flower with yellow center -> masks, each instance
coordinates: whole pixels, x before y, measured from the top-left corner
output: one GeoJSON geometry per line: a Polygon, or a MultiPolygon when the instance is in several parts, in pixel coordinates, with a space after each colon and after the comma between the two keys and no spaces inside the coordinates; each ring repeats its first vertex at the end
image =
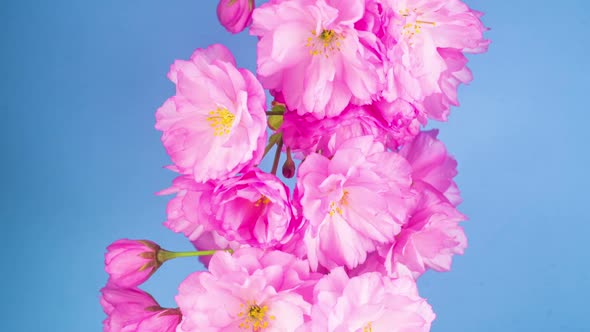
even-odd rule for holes
{"type": "Polygon", "coordinates": [[[250,330],[255,332],[260,331],[269,327],[270,321],[274,320],[275,316],[271,315],[267,315],[269,308],[265,305],[261,306],[252,301],[247,301],[246,304],[240,304],[240,308],[247,308],[239,312],[238,315],[242,320],[239,325],[240,328],[246,330],[250,330]]]}

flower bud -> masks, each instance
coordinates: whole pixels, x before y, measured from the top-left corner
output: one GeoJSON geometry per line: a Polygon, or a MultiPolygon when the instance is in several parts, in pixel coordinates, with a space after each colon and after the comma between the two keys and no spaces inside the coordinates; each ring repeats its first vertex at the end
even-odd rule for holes
{"type": "Polygon", "coordinates": [[[254,0],[221,0],[218,5],[217,10],[218,19],[223,26],[231,33],[238,33],[245,29],[247,26],[251,24],[251,17],[254,6],[254,0]]]}
{"type": "Polygon", "coordinates": [[[120,239],[111,244],[107,249],[105,257],[105,271],[110,275],[109,283],[121,287],[135,287],[146,281],[161,265],[164,262],[158,258],[158,254],[161,250],[159,245],[151,241],[145,240],[138,240],[120,239]]]}
{"type": "Polygon", "coordinates": [[[179,324],[182,317],[178,308],[162,308],[151,295],[136,288],[118,288],[112,285],[108,285],[101,290],[102,295],[100,301],[103,308],[108,317],[103,321],[103,331],[108,332],[140,331],[174,332],[179,324]]]}
{"type": "Polygon", "coordinates": [[[291,156],[290,148],[287,148],[287,158],[285,162],[282,167],[282,173],[285,178],[291,178],[295,175],[296,166],[291,156]]]}

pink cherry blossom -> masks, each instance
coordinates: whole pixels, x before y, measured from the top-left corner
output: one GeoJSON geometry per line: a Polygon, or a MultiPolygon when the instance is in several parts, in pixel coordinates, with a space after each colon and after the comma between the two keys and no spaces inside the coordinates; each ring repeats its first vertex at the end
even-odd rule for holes
{"type": "Polygon", "coordinates": [[[446,198],[430,185],[419,181],[415,186],[415,190],[421,194],[417,205],[412,212],[412,216],[400,233],[395,244],[391,246],[385,260],[385,266],[389,274],[395,274],[401,266],[410,270],[415,279],[429,268],[439,271],[448,271],[451,267],[452,258],[454,254],[462,254],[467,245],[467,241],[463,230],[458,223],[466,219],[446,198]]]}
{"type": "Polygon", "coordinates": [[[258,45],[258,62],[257,73],[264,87],[282,93],[289,109],[296,110],[300,116],[311,112],[317,119],[338,116],[351,101],[357,104],[368,104],[379,90],[382,73],[381,67],[373,64],[371,50],[365,46],[364,38],[355,30],[354,24],[363,16],[365,0],[280,0],[267,3],[255,9],[253,13],[253,22],[250,32],[260,38],[258,45]]]}
{"type": "Polygon", "coordinates": [[[121,287],[134,287],[143,283],[160,267],[162,263],[158,258],[158,253],[161,249],[156,243],[146,240],[137,240],[121,239],[114,242],[107,247],[107,252],[105,256],[105,271],[110,275],[109,283],[121,287]]]}
{"type": "Polygon", "coordinates": [[[463,61],[462,52],[480,53],[486,51],[489,42],[483,38],[483,32],[487,30],[480,20],[481,13],[472,10],[460,0],[421,0],[415,1],[402,0],[398,1],[383,1],[383,28],[386,32],[382,40],[385,46],[388,61],[385,66],[387,85],[383,94],[389,102],[399,99],[412,104],[431,118],[439,120],[447,120],[449,105],[458,105],[456,98],[456,90],[459,83],[468,83],[471,79],[470,73],[465,66],[467,61],[463,61]]]}
{"type": "Polygon", "coordinates": [[[267,248],[286,243],[299,228],[300,224],[299,219],[294,214],[290,201],[289,189],[274,175],[253,169],[239,176],[221,181],[214,190],[212,197],[212,218],[216,221],[212,222],[212,229],[224,237],[229,241],[233,241],[262,248],[267,248]]]}
{"type": "Polygon", "coordinates": [[[173,181],[173,185],[169,188],[159,192],[159,195],[177,194],[168,204],[167,209],[167,219],[164,224],[168,228],[175,232],[184,234],[190,240],[196,240],[207,229],[211,229],[210,220],[212,212],[210,204],[211,196],[216,183],[212,182],[198,183],[190,176],[179,176],[173,181]]]}
{"type": "Polygon", "coordinates": [[[251,24],[251,15],[254,8],[254,0],[220,0],[217,9],[217,15],[220,22],[230,33],[238,33],[245,29],[249,25],[251,24]]]}
{"type": "Polygon", "coordinates": [[[403,157],[394,152],[386,151],[384,145],[374,141],[373,136],[362,136],[345,141],[339,146],[331,159],[318,154],[309,155],[303,162],[299,169],[296,193],[304,217],[309,224],[305,233],[305,240],[308,258],[313,269],[317,269],[318,263],[329,269],[344,265],[351,269],[364,262],[368,253],[374,251],[378,244],[390,243],[406,220],[410,194],[410,167],[403,157]]]}
{"type": "MultiPolygon", "coordinates": [[[[216,183],[211,181],[204,183],[198,183],[190,176],[179,176],[173,181],[173,185],[169,188],[159,192],[159,195],[177,194],[168,204],[167,209],[167,219],[163,224],[173,231],[179,233],[183,233],[193,244],[197,250],[237,249],[241,245],[234,241],[229,241],[214,230],[214,222],[211,202],[216,183]]],[[[200,256],[199,259],[205,266],[207,266],[211,256],[200,256]]]]}
{"type": "Polygon", "coordinates": [[[419,133],[420,123],[417,119],[413,108],[407,109],[397,107],[392,103],[385,103],[375,102],[371,105],[363,106],[350,105],[338,116],[321,120],[309,115],[301,116],[294,112],[287,112],[284,117],[284,121],[280,129],[285,145],[290,148],[301,159],[313,152],[317,152],[325,156],[330,157],[334,154],[336,146],[348,139],[361,136],[372,135],[378,141],[393,149],[413,139],[415,135],[419,133]]]}
{"type": "Polygon", "coordinates": [[[265,94],[261,86],[253,75],[245,69],[237,69],[232,55],[224,46],[216,44],[205,49],[196,50],[189,61],[178,60],[172,66],[168,76],[177,86],[176,95],[166,101],[156,114],[157,121],[156,128],[163,131],[162,142],[175,165],[174,169],[183,174],[190,174],[198,182],[227,178],[259,162],[263,152],[266,140],[265,94]]]}
{"type": "Polygon", "coordinates": [[[133,331],[142,332],[175,332],[181,319],[181,312],[177,309],[173,309],[163,308],[156,302],[152,296],[147,293],[135,288],[118,288],[108,285],[101,290],[102,295],[100,301],[103,308],[107,316],[103,323],[103,331],[108,332],[129,332],[133,331]]]}
{"type": "Polygon", "coordinates": [[[211,260],[208,272],[196,272],[189,276],[180,286],[176,300],[184,316],[178,331],[187,332],[240,331],[279,331],[283,332],[294,331],[308,319],[311,306],[304,298],[311,298],[311,290],[319,276],[310,273],[307,263],[288,254],[278,251],[263,252],[261,249],[245,248],[237,251],[232,255],[226,252],[217,252],[211,260]]]}
{"type": "Polygon", "coordinates": [[[414,182],[421,181],[429,184],[445,195],[447,199],[455,205],[460,204],[461,198],[456,184],[453,179],[457,174],[457,161],[448,153],[444,143],[437,139],[438,130],[423,131],[412,141],[401,148],[399,152],[412,166],[412,177],[414,182]]]}
{"type": "Polygon", "coordinates": [[[314,303],[312,309],[312,320],[296,332],[356,331],[421,332],[430,330],[431,323],[435,317],[429,304],[418,295],[416,284],[412,278],[404,277],[392,279],[375,272],[369,272],[349,279],[343,268],[336,268],[318,282],[314,289],[314,303]]]}

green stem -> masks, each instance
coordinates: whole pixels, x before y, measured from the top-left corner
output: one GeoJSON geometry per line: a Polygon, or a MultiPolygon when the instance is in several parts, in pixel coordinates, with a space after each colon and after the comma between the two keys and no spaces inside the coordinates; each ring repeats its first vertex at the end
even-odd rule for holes
{"type": "Polygon", "coordinates": [[[277,143],[277,147],[275,153],[275,155],[271,171],[272,174],[276,175],[276,174],[278,167],[282,150],[283,143],[282,136],[277,143]]]}
{"type": "Polygon", "coordinates": [[[276,133],[275,133],[269,138],[269,142],[265,148],[265,150],[261,160],[265,158],[265,157],[275,144],[277,144],[277,143],[282,136],[282,134],[276,133]]]}
{"type": "Polygon", "coordinates": [[[160,249],[157,255],[157,260],[163,263],[168,260],[181,257],[207,256],[215,254],[218,251],[229,251],[233,253],[233,250],[229,249],[230,250],[214,250],[198,251],[176,252],[169,251],[162,249],[160,249]]]}

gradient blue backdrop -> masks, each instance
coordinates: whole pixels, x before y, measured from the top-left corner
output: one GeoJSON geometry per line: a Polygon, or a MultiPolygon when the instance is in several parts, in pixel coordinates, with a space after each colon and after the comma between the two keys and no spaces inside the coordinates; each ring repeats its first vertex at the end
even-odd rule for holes
{"type": "MultiPolygon", "coordinates": [[[[187,58],[195,48],[218,42],[227,45],[236,55],[240,66],[255,69],[255,39],[245,34],[231,36],[218,25],[215,14],[216,0],[152,0],[52,1],[8,0],[0,2],[1,70],[0,106],[2,159],[1,222],[1,331],[54,332],[100,331],[103,314],[98,303],[98,291],[107,279],[102,267],[104,247],[120,237],[153,239],[172,251],[191,248],[183,238],[161,227],[168,199],[152,194],[170,184],[174,174],[161,168],[169,162],[154,128],[154,111],[175,89],[164,75],[175,58],[187,58]]],[[[588,117],[590,2],[585,0],[539,1],[528,0],[498,1],[470,0],[469,5],[487,13],[483,21],[493,29],[486,35],[494,40],[489,53],[471,58],[476,81],[460,90],[461,107],[453,111],[449,124],[439,124],[442,138],[459,161],[458,182],[465,198],[461,208],[471,219],[464,225],[471,244],[465,255],[456,259],[451,273],[429,273],[420,280],[421,292],[439,314],[432,331],[589,331],[590,268],[588,199],[589,178],[588,117]]],[[[165,305],[172,305],[177,284],[198,266],[193,259],[170,262],[144,287],[165,305]]]]}

